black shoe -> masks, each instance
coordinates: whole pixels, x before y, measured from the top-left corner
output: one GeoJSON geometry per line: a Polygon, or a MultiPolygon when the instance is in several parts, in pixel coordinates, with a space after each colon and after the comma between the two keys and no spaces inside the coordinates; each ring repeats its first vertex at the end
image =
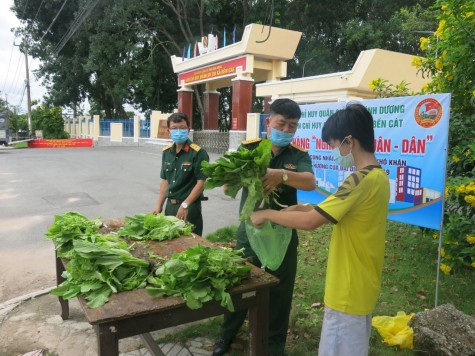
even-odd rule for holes
{"type": "Polygon", "coordinates": [[[216,341],[214,347],[213,353],[212,356],[221,356],[225,354],[230,348],[232,341],[233,340],[224,340],[223,338],[219,337],[216,341]]]}

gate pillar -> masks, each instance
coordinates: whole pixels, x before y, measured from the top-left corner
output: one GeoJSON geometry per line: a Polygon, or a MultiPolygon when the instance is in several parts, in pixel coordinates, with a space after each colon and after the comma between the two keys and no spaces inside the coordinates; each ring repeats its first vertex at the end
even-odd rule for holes
{"type": "Polygon", "coordinates": [[[268,96],[264,97],[264,112],[265,114],[269,114],[270,110],[271,100],[272,102],[272,97],[268,96]]]}
{"type": "Polygon", "coordinates": [[[234,130],[245,131],[247,124],[247,113],[251,112],[252,104],[252,92],[254,79],[248,77],[238,76],[232,80],[232,120],[231,129],[234,130]]]}
{"type": "Polygon", "coordinates": [[[204,94],[204,121],[203,130],[218,130],[219,114],[219,92],[214,90],[207,90],[204,94]]]}
{"type": "Polygon", "coordinates": [[[178,93],[178,111],[183,113],[187,115],[190,121],[190,129],[194,128],[193,127],[192,123],[193,117],[193,89],[192,89],[188,87],[183,87],[177,91],[178,93]]]}

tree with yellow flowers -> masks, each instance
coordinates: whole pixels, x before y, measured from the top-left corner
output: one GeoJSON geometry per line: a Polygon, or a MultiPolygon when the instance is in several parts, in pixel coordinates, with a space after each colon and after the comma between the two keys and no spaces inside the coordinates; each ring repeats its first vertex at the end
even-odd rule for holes
{"type": "Polygon", "coordinates": [[[424,57],[416,57],[413,63],[417,66],[424,75],[430,75],[432,80],[425,91],[435,93],[447,92],[452,94],[449,143],[450,151],[448,163],[448,175],[445,200],[444,223],[443,237],[444,247],[441,251],[442,259],[441,270],[446,274],[457,268],[464,267],[475,268],[475,0],[437,0],[435,7],[440,10],[438,28],[431,36],[420,38],[420,47],[424,53],[424,57]]]}
{"type": "MultiPolygon", "coordinates": [[[[475,268],[475,0],[438,0],[433,10],[437,13],[438,27],[430,36],[420,38],[420,48],[424,54],[414,57],[413,64],[425,76],[430,76],[431,82],[422,89],[422,93],[452,93],[451,109],[447,181],[445,193],[443,240],[444,246],[441,250],[442,262],[440,268],[443,273],[449,274],[463,267],[475,268]]],[[[369,85],[378,97],[385,97],[410,95],[406,81],[394,86],[381,78],[376,78],[369,85]]],[[[435,240],[439,234],[435,233],[435,240]]]]}
{"type": "Polygon", "coordinates": [[[459,0],[437,0],[435,7],[441,11],[438,17],[439,22],[438,29],[430,36],[420,38],[420,46],[424,53],[424,58],[416,58],[414,64],[419,67],[424,75],[430,75],[432,80],[428,87],[427,92],[441,93],[443,92],[452,93],[450,132],[450,147],[461,147],[475,142],[475,1],[459,0]]]}

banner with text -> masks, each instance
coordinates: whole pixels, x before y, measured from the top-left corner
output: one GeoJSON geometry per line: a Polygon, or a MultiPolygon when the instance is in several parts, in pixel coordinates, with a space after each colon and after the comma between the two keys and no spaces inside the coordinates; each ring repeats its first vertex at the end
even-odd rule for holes
{"type": "MultiPolygon", "coordinates": [[[[378,160],[388,175],[390,183],[389,219],[410,224],[440,230],[442,223],[449,121],[450,107],[450,94],[429,95],[367,100],[360,101],[371,113],[374,119],[375,141],[375,153],[378,160]]],[[[331,147],[321,140],[321,132],[324,122],[336,111],[345,107],[346,102],[337,103],[301,105],[302,115],[293,142],[308,150],[311,157],[317,184],[317,191],[310,192],[298,191],[298,197],[300,201],[317,204],[336,191],[343,181],[355,168],[348,169],[338,166],[332,158],[331,147]]]]}
{"type": "Polygon", "coordinates": [[[242,57],[222,62],[207,66],[194,70],[178,74],[178,81],[179,85],[185,85],[196,84],[229,76],[236,75],[239,66],[244,73],[246,71],[247,57],[242,57]]]}
{"type": "Polygon", "coordinates": [[[28,147],[31,148],[74,148],[93,147],[93,140],[88,138],[84,138],[82,139],[36,139],[28,141],[28,147]]]}

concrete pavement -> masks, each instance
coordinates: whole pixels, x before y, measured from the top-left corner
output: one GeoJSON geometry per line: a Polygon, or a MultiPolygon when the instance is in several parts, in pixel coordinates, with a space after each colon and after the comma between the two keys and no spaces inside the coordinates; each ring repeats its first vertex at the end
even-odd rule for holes
{"type": "MultiPolygon", "coordinates": [[[[59,315],[60,310],[57,298],[49,295],[47,289],[55,285],[54,244],[44,239],[44,234],[53,221],[54,215],[70,211],[78,211],[91,218],[99,216],[105,219],[121,217],[153,210],[158,194],[161,151],[158,147],[97,147],[93,148],[61,149],[0,149],[0,247],[0,345],[0,355],[19,355],[33,350],[46,349],[59,355],[73,356],[96,355],[96,336],[75,301],[71,301],[71,318],[63,322],[59,315]]],[[[204,236],[222,227],[238,224],[238,210],[239,200],[228,198],[219,188],[205,192],[210,200],[203,202],[204,236]]],[[[212,341],[204,339],[190,340],[190,345],[164,345],[168,350],[168,355],[209,355],[212,341]]],[[[121,352],[127,355],[137,355],[142,346],[139,339],[131,338],[121,341],[121,352]]],[[[220,155],[210,154],[211,162],[220,155]]]]}
{"type": "MultiPolygon", "coordinates": [[[[89,356],[97,355],[97,347],[96,334],[93,328],[86,320],[77,299],[70,300],[70,320],[62,320],[60,316],[60,308],[57,298],[49,294],[49,288],[23,296],[22,300],[11,301],[0,304],[0,354],[7,356],[27,355],[44,356],[56,355],[61,356],[89,356]]],[[[166,356],[201,356],[212,355],[213,340],[201,337],[188,340],[185,344],[172,343],[160,344],[159,347],[166,356]]],[[[120,356],[145,356],[151,355],[138,336],[119,340],[120,356]]],[[[175,332],[185,326],[160,330],[151,334],[155,340],[167,334],[175,332]]]]}

